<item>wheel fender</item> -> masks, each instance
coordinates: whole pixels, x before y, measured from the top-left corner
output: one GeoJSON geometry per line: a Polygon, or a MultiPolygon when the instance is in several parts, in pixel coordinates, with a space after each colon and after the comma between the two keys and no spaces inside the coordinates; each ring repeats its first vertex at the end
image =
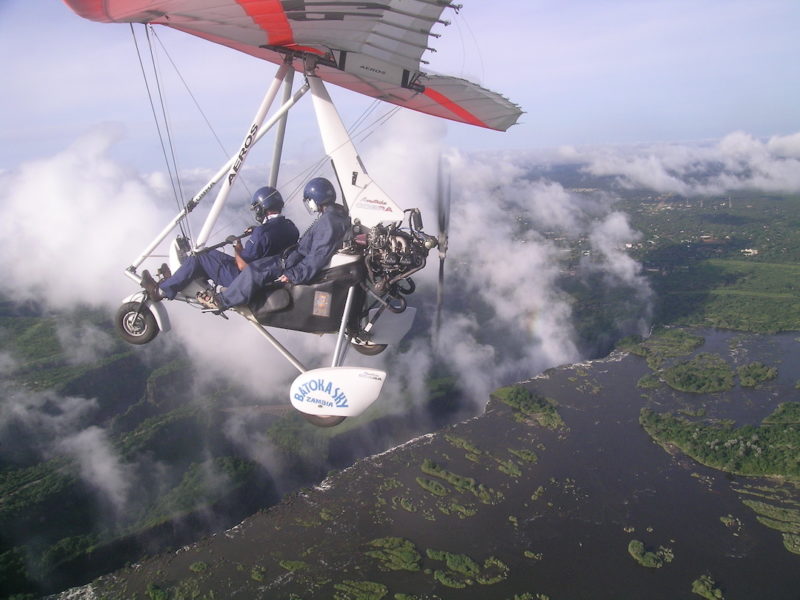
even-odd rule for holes
{"type": "MultiPolygon", "coordinates": [[[[167,310],[163,303],[164,302],[153,302],[150,300],[146,300],[145,303],[153,315],[160,331],[162,332],[166,332],[170,330],[171,326],[167,310]]],[[[129,296],[123,299],[123,303],[132,302],[141,302],[144,296],[144,292],[140,291],[129,296]]]]}
{"type": "Polygon", "coordinates": [[[293,406],[301,412],[317,415],[354,417],[360,414],[378,398],[387,374],[381,370],[359,367],[330,367],[310,370],[303,373],[293,381],[290,391],[290,399],[293,406]]]}

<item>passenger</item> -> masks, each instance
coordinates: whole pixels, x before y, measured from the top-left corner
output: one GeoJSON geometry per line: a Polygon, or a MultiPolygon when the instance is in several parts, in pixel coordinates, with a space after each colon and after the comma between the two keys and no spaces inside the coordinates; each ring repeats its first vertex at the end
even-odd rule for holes
{"type": "Polygon", "coordinates": [[[235,257],[215,249],[187,256],[175,273],[170,275],[166,266],[161,266],[166,278],[158,283],[147,270],[143,271],[141,284],[153,301],[158,302],[163,298],[172,299],[196,278],[211,279],[217,284],[228,287],[249,264],[260,259],[279,254],[297,242],[299,233],[294,223],[281,214],[284,204],[280,193],[273,187],[265,186],[255,192],[251,206],[260,225],[253,229],[245,246],[237,239],[234,245],[235,257]]]}
{"type": "Polygon", "coordinates": [[[209,294],[198,295],[198,299],[205,307],[217,310],[224,310],[233,306],[248,304],[259,288],[275,281],[293,284],[305,284],[313,280],[341,245],[343,239],[350,227],[350,219],[344,207],[335,203],[336,193],[332,183],[324,178],[314,178],[306,184],[304,191],[304,201],[311,214],[318,214],[318,218],[301,237],[297,245],[282,256],[275,256],[259,259],[250,264],[249,268],[243,270],[223,292],[217,295],[209,294]]]}

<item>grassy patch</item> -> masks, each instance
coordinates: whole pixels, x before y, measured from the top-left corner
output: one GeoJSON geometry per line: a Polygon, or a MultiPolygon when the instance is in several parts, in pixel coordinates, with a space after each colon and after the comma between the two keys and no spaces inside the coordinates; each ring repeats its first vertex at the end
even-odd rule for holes
{"type": "Polygon", "coordinates": [[[732,389],[733,385],[733,371],[726,361],[719,355],[708,353],[701,353],[690,360],[679,363],[672,367],[663,370],[660,375],[666,383],[674,389],[681,391],[700,394],[720,392],[732,389]]]}
{"type": "Polygon", "coordinates": [[[753,362],[746,365],[739,366],[737,369],[737,374],[739,378],[740,385],[744,387],[755,387],[762,383],[776,378],[778,374],[777,368],[773,367],[769,367],[760,362],[753,362]]]}

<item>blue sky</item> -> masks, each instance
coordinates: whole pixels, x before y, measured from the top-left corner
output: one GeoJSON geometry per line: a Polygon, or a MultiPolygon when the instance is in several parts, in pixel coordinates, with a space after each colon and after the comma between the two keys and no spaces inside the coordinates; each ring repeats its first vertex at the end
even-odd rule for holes
{"type": "MultiPolygon", "coordinates": [[[[740,130],[760,138],[800,131],[800,35],[800,4],[795,0],[710,0],[616,1],[510,0],[499,2],[468,0],[449,28],[436,27],[442,38],[432,41],[438,52],[429,57],[432,71],[467,77],[506,95],[525,110],[520,124],[503,134],[457,124],[447,124],[447,143],[463,149],[519,149],[643,142],[709,140],[740,130]]],[[[128,25],[96,24],[77,17],[60,0],[4,0],[0,5],[0,75],[5,83],[0,113],[0,169],[61,150],[97,124],[117,123],[121,133],[114,152],[140,169],[159,168],[160,147],[154,144],[154,127],[128,25]]],[[[237,144],[273,72],[273,66],[189,36],[159,28],[159,35],[223,141],[231,148],[237,144]]],[[[174,99],[168,96],[176,139],[185,139],[182,166],[211,167],[219,163],[221,155],[195,110],[186,104],[185,93],[176,86],[174,99]]],[[[353,122],[371,102],[346,92],[334,94],[346,122],[353,122]]],[[[289,124],[298,148],[315,139],[309,111],[289,124]]]]}

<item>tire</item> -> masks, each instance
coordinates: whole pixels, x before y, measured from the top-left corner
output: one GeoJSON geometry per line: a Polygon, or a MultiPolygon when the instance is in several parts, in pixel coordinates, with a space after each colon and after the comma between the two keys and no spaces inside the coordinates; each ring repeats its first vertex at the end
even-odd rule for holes
{"type": "Polygon", "coordinates": [[[374,356],[379,354],[385,350],[388,346],[388,344],[375,344],[368,342],[357,343],[355,342],[351,342],[351,346],[355,350],[363,355],[370,356],[374,356]]]}
{"type": "Polygon", "coordinates": [[[139,302],[126,302],[117,311],[115,319],[115,326],[118,333],[126,342],[136,345],[142,345],[150,342],[156,337],[159,331],[155,317],[147,306],[139,302]]]}
{"type": "Polygon", "coordinates": [[[347,418],[343,416],[316,415],[305,413],[300,414],[310,423],[318,427],[322,427],[324,428],[337,426],[347,418]]]}

